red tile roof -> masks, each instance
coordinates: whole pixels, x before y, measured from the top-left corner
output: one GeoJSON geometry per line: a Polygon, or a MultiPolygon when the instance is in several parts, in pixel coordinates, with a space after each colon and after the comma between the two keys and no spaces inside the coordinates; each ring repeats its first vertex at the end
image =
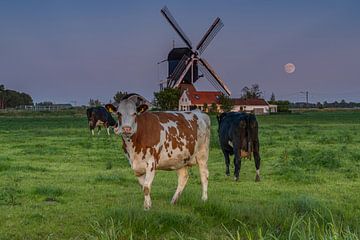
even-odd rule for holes
{"type": "Polygon", "coordinates": [[[246,106],[244,105],[253,106],[257,106],[262,105],[260,106],[266,105],[270,105],[263,99],[246,99],[235,98],[231,99],[233,100],[235,105],[241,105],[246,106]]]}
{"type": "Polygon", "coordinates": [[[194,92],[187,92],[187,94],[192,104],[205,104],[205,103],[209,105],[213,103],[219,104],[219,100],[218,99],[221,94],[222,94],[221,92],[203,91],[196,91],[194,92]]]}

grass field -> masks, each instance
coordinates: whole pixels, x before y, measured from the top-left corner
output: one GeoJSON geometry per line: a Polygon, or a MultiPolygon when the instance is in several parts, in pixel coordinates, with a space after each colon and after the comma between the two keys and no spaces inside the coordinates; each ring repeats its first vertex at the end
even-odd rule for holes
{"type": "Polygon", "coordinates": [[[113,135],[108,137],[103,130],[100,136],[90,136],[84,114],[74,112],[54,113],[0,113],[0,239],[195,239],[303,239],[327,237],[327,239],[358,239],[360,232],[360,112],[317,112],[287,115],[258,116],[262,159],[261,168],[262,182],[254,183],[255,169],[253,161],[243,160],[239,182],[234,182],[232,177],[226,177],[223,157],[218,146],[216,120],[212,119],[212,137],[209,164],[209,200],[205,204],[201,200],[201,189],[197,166],[192,168],[189,182],[177,205],[171,205],[170,201],[177,185],[176,172],[157,172],[152,189],[153,206],[150,211],[143,212],[143,194],[131,169],[122,152],[120,138],[113,135]]]}

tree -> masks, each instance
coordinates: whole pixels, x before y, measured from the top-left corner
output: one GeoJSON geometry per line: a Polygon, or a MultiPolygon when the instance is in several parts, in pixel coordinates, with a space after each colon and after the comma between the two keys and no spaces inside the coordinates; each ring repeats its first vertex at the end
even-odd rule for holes
{"type": "Polygon", "coordinates": [[[212,103],[210,108],[209,111],[211,113],[217,113],[218,111],[216,103],[212,103]]]}
{"type": "Polygon", "coordinates": [[[0,87],[0,109],[1,109],[5,108],[4,103],[5,105],[5,88],[3,84],[1,84],[0,87]]]}
{"type": "Polygon", "coordinates": [[[276,101],[275,94],[272,92],[270,99],[270,102],[275,102],[276,101]]]}
{"type": "Polygon", "coordinates": [[[246,99],[258,99],[262,97],[262,91],[260,91],[260,88],[258,84],[252,84],[250,88],[246,86],[241,90],[242,94],[241,98],[246,99]]]}
{"type": "Polygon", "coordinates": [[[219,103],[221,104],[221,108],[224,112],[228,112],[232,110],[234,106],[234,102],[227,96],[223,94],[219,96],[219,103]]]}
{"type": "Polygon", "coordinates": [[[120,103],[121,99],[126,95],[127,95],[127,92],[117,91],[113,98],[116,103],[120,103]]]}
{"type": "Polygon", "coordinates": [[[323,105],[319,102],[317,102],[316,107],[320,109],[324,108],[323,107],[323,105]]]}
{"type": "Polygon", "coordinates": [[[89,102],[89,106],[91,107],[95,107],[103,105],[102,104],[100,100],[97,99],[93,100],[95,99],[90,99],[89,102]]]}
{"type": "Polygon", "coordinates": [[[179,104],[180,95],[181,93],[179,89],[175,88],[166,88],[158,92],[154,92],[155,101],[156,105],[160,108],[160,110],[166,111],[167,110],[175,110],[178,108],[179,104]]]}
{"type": "Polygon", "coordinates": [[[275,101],[275,103],[277,106],[278,112],[290,112],[289,108],[290,106],[290,102],[288,101],[275,101]]]}
{"type": "Polygon", "coordinates": [[[14,90],[6,89],[5,88],[3,84],[1,84],[0,87],[0,109],[7,108],[14,108],[23,105],[33,105],[33,101],[30,95],[22,92],[18,92],[14,90]]]}
{"type": "Polygon", "coordinates": [[[204,103],[203,107],[203,111],[206,112],[207,112],[208,108],[208,107],[207,103],[204,103]]]}

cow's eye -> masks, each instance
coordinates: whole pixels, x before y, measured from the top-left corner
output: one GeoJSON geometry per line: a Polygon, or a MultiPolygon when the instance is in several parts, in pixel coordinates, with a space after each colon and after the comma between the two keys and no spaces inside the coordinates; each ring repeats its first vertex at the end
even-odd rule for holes
{"type": "Polygon", "coordinates": [[[136,116],[136,113],[133,113],[132,116],[136,116]]]}
{"type": "Polygon", "coordinates": [[[119,113],[117,113],[118,117],[121,117],[121,113],[117,112],[119,113]]]}

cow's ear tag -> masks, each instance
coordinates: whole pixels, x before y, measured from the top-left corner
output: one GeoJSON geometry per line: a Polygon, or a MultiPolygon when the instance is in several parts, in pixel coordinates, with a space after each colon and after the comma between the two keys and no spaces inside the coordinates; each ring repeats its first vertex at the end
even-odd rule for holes
{"type": "Polygon", "coordinates": [[[105,107],[107,111],[111,113],[115,111],[113,110],[117,109],[111,104],[106,104],[105,107]]]}
{"type": "Polygon", "coordinates": [[[149,107],[145,104],[140,105],[138,108],[137,106],[137,111],[138,113],[142,113],[146,111],[148,108],[149,107]]]}

